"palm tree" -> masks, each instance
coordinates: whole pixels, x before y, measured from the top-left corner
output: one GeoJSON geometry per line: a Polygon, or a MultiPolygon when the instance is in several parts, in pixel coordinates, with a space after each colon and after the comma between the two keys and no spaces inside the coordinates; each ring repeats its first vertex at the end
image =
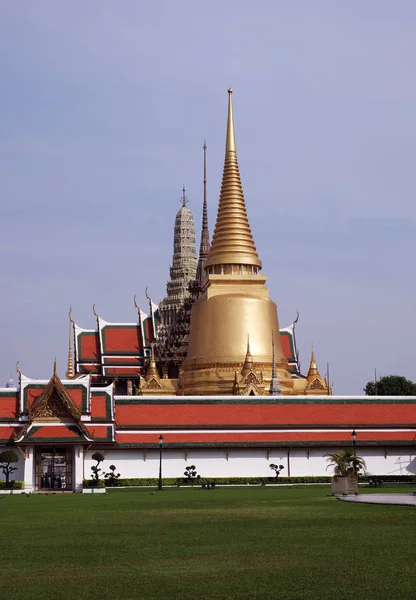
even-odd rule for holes
{"type": "Polygon", "coordinates": [[[362,457],[356,456],[354,449],[347,448],[336,453],[326,454],[328,464],[327,469],[332,466],[335,476],[345,476],[353,474],[358,475],[360,471],[365,469],[366,465],[365,461],[362,457]]]}

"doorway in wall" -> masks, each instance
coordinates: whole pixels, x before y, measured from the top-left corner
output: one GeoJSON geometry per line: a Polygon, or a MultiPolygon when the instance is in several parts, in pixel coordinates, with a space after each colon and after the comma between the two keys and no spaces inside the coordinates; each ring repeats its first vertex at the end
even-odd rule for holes
{"type": "Polygon", "coordinates": [[[51,490],[72,491],[72,471],[73,453],[72,448],[62,447],[44,447],[37,449],[36,462],[36,486],[38,490],[46,491],[51,490]]]}

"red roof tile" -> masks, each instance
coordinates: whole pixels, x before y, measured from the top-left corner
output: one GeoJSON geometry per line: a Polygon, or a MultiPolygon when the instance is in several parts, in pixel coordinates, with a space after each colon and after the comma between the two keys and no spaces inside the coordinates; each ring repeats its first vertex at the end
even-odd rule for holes
{"type": "Polygon", "coordinates": [[[143,350],[143,346],[141,338],[141,332],[138,325],[125,326],[106,325],[101,331],[103,343],[103,354],[137,354],[143,350]]]}
{"type": "Polygon", "coordinates": [[[0,420],[7,419],[16,419],[18,412],[18,396],[17,391],[13,393],[8,393],[0,395],[0,420]]]}
{"type": "Polygon", "coordinates": [[[146,404],[116,404],[116,421],[118,426],[138,425],[145,426],[231,426],[261,426],[284,425],[290,426],[309,425],[315,426],[322,425],[388,425],[393,424],[412,425],[416,424],[416,404],[408,404],[394,403],[388,404],[342,403],[314,404],[248,404],[244,403],[202,404],[175,404],[173,399],[172,404],[150,403],[146,404]]]}

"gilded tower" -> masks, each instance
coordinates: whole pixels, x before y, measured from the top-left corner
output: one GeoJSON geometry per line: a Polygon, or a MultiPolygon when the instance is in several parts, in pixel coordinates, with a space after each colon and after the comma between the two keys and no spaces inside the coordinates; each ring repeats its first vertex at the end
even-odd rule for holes
{"type": "Polygon", "coordinates": [[[170,279],[167,283],[166,296],[160,303],[159,307],[161,318],[161,324],[158,334],[159,341],[166,335],[166,331],[175,324],[179,311],[182,307],[185,299],[189,294],[188,289],[189,283],[196,278],[197,261],[196,246],[195,225],[193,215],[187,205],[188,201],[185,192],[184,186],[181,201],[182,205],[176,215],[174,229],[173,260],[170,269],[170,279]]]}
{"type": "Polygon", "coordinates": [[[231,394],[241,387],[237,381],[245,376],[242,372],[247,354],[247,339],[249,335],[252,361],[252,378],[256,377],[263,388],[272,377],[273,361],[282,394],[293,394],[293,381],[287,370],[287,361],[282,352],[276,304],[269,299],[268,291],[265,285],[266,277],[260,273],[262,265],[255,246],[248,219],[237,159],[233,117],[232,90],[229,90],[228,113],[224,167],[216,224],[211,247],[205,266],[205,278],[200,296],[192,308],[188,353],[183,365],[183,391],[185,395],[200,394],[213,394],[222,395],[231,394]],[[274,339],[274,362],[272,358],[272,339],[274,339]]]}

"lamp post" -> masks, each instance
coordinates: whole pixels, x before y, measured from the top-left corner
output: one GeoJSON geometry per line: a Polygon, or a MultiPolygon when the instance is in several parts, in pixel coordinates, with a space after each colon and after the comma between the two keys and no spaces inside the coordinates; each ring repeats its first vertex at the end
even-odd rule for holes
{"type": "Polygon", "coordinates": [[[158,490],[162,490],[162,455],[164,439],[162,434],[161,434],[158,441],[159,443],[159,475],[158,486],[158,490]]]}
{"type": "Polygon", "coordinates": [[[354,429],[351,434],[353,445],[354,463],[354,470],[355,474],[357,473],[356,464],[356,444],[357,434],[355,429],[354,429]]]}

